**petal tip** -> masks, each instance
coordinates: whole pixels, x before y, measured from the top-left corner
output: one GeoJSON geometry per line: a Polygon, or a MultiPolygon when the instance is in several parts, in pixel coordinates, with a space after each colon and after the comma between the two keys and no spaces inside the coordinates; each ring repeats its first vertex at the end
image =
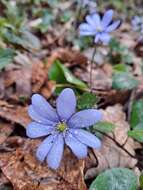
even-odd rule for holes
{"type": "Polygon", "coordinates": [[[36,156],[37,160],[40,160],[38,161],[43,162],[45,158],[44,154],[43,156],[41,152],[37,150],[36,152],[36,156]]]}
{"type": "Polygon", "coordinates": [[[108,13],[113,14],[114,12],[114,10],[112,9],[110,9],[105,12],[108,13]]]}
{"type": "Polygon", "coordinates": [[[58,164],[51,164],[48,160],[47,158],[47,163],[49,168],[55,170],[57,170],[58,169],[60,164],[56,165],[58,164]]]}
{"type": "Polygon", "coordinates": [[[33,104],[36,100],[37,102],[37,99],[42,98],[44,98],[39,94],[33,94],[31,98],[33,104]]]}
{"type": "Polygon", "coordinates": [[[26,129],[26,135],[27,137],[32,138],[31,129],[30,131],[30,126],[32,123],[33,122],[29,123],[26,129]]]}
{"type": "Polygon", "coordinates": [[[96,149],[100,149],[102,145],[101,140],[97,139],[96,142],[96,146],[95,147],[96,149]]]}
{"type": "Polygon", "coordinates": [[[64,92],[66,91],[74,93],[73,89],[70,88],[66,88],[61,91],[64,92]]]}

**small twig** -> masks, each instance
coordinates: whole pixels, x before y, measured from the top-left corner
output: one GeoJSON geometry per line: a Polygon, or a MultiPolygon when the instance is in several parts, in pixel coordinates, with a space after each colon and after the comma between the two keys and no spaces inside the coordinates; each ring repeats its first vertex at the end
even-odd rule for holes
{"type": "Polygon", "coordinates": [[[99,162],[97,157],[92,148],[91,149],[91,150],[93,154],[96,161],[96,165],[95,166],[96,168],[99,164],[99,162]]]}
{"type": "Polygon", "coordinates": [[[128,111],[127,116],[127,120],[130,121],[131,112],[133,103],[136,93],[136,89],[134,89],[131,94],[130,97],[128,105],[128,111]]]}
{"type": "Polygon", "coordinates": [[[94,59],[96,52],[96,48],[95,46],[92,56],[90,66],[90,71],[89,76],[90,74],[89,84],[90,90],[92,93],[92,79],[93,69],[94,59]]]}
{"type": "Polygon", "coordinates": [[[137,158],[137,157],[133,155],[125,148],[123,147],[125,146],[123,146],[114,139],[114,138],[107,134],[103,132],[101,132],[101,131],[96,129],[96,131],[102,134],[111,140],[120,148],[125,152],[131,157],[135,159],[137,158]]]}

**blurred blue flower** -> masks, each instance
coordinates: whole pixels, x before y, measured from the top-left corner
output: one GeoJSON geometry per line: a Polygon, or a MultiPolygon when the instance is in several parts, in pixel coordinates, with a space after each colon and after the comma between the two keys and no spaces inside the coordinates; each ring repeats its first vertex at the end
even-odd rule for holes
{"type": "Polygon", "coordinates": [[[142,35],[143,33],[143,17],[141,16],[134,16],[131,21],[132,27],[134,31],[137,31],[141,33],[142,35]]]}
{"type": "Polygon", "coordinates": [[[101,17],[100,15],[96,13],[89,15],[86,16],[86,23],[84,23],[80,24],[79,29],[80,36],[93,36],[95,37],[94,42],[97,43],[102,42],[104,44],[108,44],[111,38],[110,34],[109,33],[117,29],[121,23],[121,20],[112,21],[112,19],[114,11],[112,10],[108,10],[108,12],[107,10],[101,19],[101,17]]]}
{"type": "Polygon", "coordinates": [[[82,6],[87,6],[90,2],[90,0],[81,0],[82,6]]]}
{"type": "Polygon", "coordinates": [[[96,136],[85,130],[82,128],[86,128],[94,124],[102,119],[102,115],[101,112],[95,109],[89,109],[80,111],[75,114],[76,108],[76,98],[74,93],[72,89],[67,88],[62,91],[57,99],[56,103],[57,109],[54,109],[41,95],[37,94],[32,96],[32,103],[29,107],[28,111],[30,116],[34,121],[29,124],[26,130],[27,136],[31,138],[36,138],[40,137],[47,136],[38,148],[36,153],[36,157],[41,161],[47,160],[47,162],[50,168],[55,169],[59,167],[62,157],[64,149],[64,144],[70,147],[72,151],[79,159],[87,156],[87,146],[94,148],[100,148],[101,144],[100,140],[96,136]]]}
{"type": "Polygon", "coordinates": [[[134,16],[131,21],[132,29],[137,32],[138,32],[139,35],[138,40],[138,41],[142,41],[143,43],[143,16],[134,16]]]}

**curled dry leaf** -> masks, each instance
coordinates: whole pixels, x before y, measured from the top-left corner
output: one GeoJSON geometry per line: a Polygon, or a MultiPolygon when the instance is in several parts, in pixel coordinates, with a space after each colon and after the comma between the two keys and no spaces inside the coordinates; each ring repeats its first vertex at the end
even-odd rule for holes
{"type": "Polygon", "coordinates": [[[27,125],[31,120],[28,115],[27,112],[27,107],[18,106],[14,105],[11,105],[4,101],[0,101],[0,117],[4,119],[13,123],[17,123],[25,127],[27,126],[27,125]]]}
{"type": "Polygon", "coordinates": [[[12,69],[5,71],[0,79],[0,91],[1,89],[1,88],[5,90],[5,93],[4,93],[7,98],[10,98],[19,101],[19,97],[26,97],[30,98],[32,92],[35,93],[39,91],[43,87],[47,80],[47,69],[44,64],[40,60],[36,59],[31,59],[31,64],[22,65],[20,68],[16,69],[12,69]],[[3,84],[3,79],[4,81],[4,87],[2,86],[3,84]]]}
{"type": "Polygon", "coordinates": [[[24,65],[26,66],[22,66],[20,69],[14,70],[10,69],[12,70],[5,71],[5,73],[3,73],[3,78],[5,87],[5,91],[4,93],[7,98],[10,98],[19,101],[19,97],[30,97],[31,93],[31,75],[32,71],[31,69],[31,65],[24,65]],[[10,94],[9,92],[10,90],[8,89],[12,89],[10,94]]]}
{"type": "Polygon", "coordinates": [[[53,190],[67,190],[65,189],[74,190],[86,190],[86,187],[83,178],[84,161],[82,160],[77,160],[69,150],[70,149],[66,149],[64,155],[60,168],[58,170],[54,171],[48,168],[46,164],[42,164],[38,161],[35,158],[35,150],[38,145],[41,142],[38,140],[31,140],[23,139],[23,144],[13,152],[0,154],[0,167],[2,171],[4,174],[12,184],[15,190],[46,190],[44,189],[53,190]]]}
{"type": "MultiPolygon", "coordinates": [[[[94,167],[90,168],[93,163],[96,164],[96,160],[93,157],[93,155],[91,155],[92,159],[87,159],[86,166],[88,168],[85,175],[85,178],[92,178],[94,177],[101,172],[107,169],[107,168],[120,167],[135,168],[135,166],[137,162],[137,160],[131,157],[114,143],[112,140],[106,137],[103,137],[102,144],[102,148],[99,150],[94,150],[94,154],[97,156],[99,163],[97,167],[96,168],[94,167]]],[[[108,106],[106,110],[102,110],[104,116],[103,119],[104,121],[113,123],[117,126],[114,130],[113,134],[108,134],[111,136],[121,145],[122,145],[133,155],[135,155],[135,144],[133,139],[129,138],[128,139],[127,132],[129,129],[129,125],[126,120],[125,114],[123,111],[123,107],[118,104],[114,106],[108,106]]]]}

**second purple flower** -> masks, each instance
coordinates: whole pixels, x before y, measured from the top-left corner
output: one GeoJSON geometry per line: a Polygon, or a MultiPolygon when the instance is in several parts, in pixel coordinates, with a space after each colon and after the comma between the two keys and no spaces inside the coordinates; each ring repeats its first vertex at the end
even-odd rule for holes
{"type": "Polygon", "coordinates": [[[109,33],[117,29],[121,23],[121,20],[112,21],[114,20],[112,20],[114,12],[113,10],[107,10],[101,18],[100,14],[96,13],[89,15],[86,16],[86,22],[81,24],[80,23],[79,30],[80,36],[91,36],[95,37],[94,40],[95,44],[96,43],[102,42],[104,44],[108,44],[111,38],[110,34],[109,33]]]}

